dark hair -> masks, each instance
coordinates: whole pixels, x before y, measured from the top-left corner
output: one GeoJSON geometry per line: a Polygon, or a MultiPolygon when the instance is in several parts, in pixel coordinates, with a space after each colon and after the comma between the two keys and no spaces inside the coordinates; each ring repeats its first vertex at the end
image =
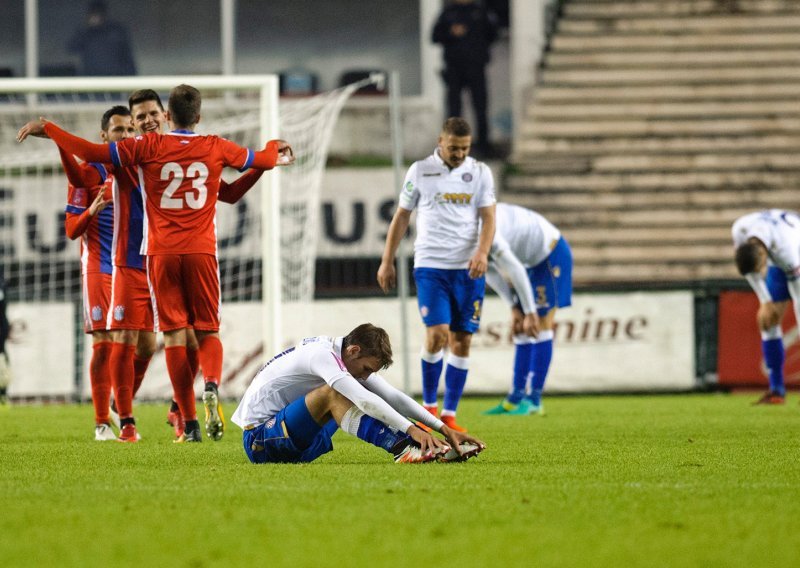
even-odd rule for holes
{"type": "Polygon", "coordinates": [[[105,16],[107,13],[107,6],[105,0],[90,0],[88,7],[88,14],[97,14],[105,16]]]}
{"type": "Polygon", "coordinates": [[[472,132],[469,123],[461,117],[449,117],[444,123],[442,129],[442,133],[460,137],[471,136],[472,132]]]}
{"type": "Polygon", "coordinates": [[[159,95],[153,89],[141,89],[133,92],[130,96],[128,102],[129,107],[132,111],[133,106],[147,101],[155,101],[161,110],[165,110],[159,95]]]}
{"type": "Polygon", "coordinates": [[[130,110],[124,106],[120,105],[116,105],[107,110],[102,116],[101,123],[101,130],[106,131],[108,130],[109,125],[111,117],[116,115],[123,116],[131,116],[130,110]]]}
{"type": "Polygon", "coordinates": [[[180,127],[186,127],[194,125],[199,121],[201,106],[201,94],[197,89],[189,85],[181,84],[172,89],[169,96],[168,107],[174,125],[180,127]]]}
{"type": "Polygon", "coordinates": [[[358,345],[361,349],[361,356],[373,356],[377,358],[381,369],[386,369],[393,363],[392,356],[392,350],[388,334],[385,330],[370,323],[366,323],[360,325],[351,331],[344,339],[342,349],[344,350],[347,346],[354,345],[358,345]]]}
{"type": "Polygon", "coordinates": [[[751,241],[738,246],[735,252],[735,262],[738,270],[741,275],[745,275],[757,271],[761,260],[761,252],[762,244],[751,241]]]}

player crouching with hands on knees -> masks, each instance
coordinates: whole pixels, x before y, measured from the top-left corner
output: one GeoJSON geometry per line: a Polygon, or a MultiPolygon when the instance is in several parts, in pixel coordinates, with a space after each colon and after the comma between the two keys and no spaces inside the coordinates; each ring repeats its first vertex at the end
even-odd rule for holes
{"type": "Polygon", "coordinates": [[[796,316],[800,322],[800,219],[800,215],[794,212],[772,209],[744,215],[735,221],[732,228],[732,234],[735,250],[735,260],[738,271],[745,277],[759,299],[760,305],[757,315],[757,322],[761,335],[764,360],[769,372],[769,390],[755,404],[783,404],[785,400],[785,390],[783,374],[783,367],[785,356],[782,336],[781,323],[790,299],[793,303],[796,316]]]}
{"type": "Polygon", "coordinates": [[[248,458],[255,463],[293,463],[310,462],[333,449],[331,438],[339,426],[348,433],[391,453],[396,463],[421,463],[431,461],[461,461],[478,454],[486,447],[479,439],[449,428],[409,397],[389,384],[376,372],[392,364],[392,351],[388,335],[382,328],[366,323],[357,327],[344,337],[311,337],[275,356],[262,367],[248,388],[231,420],[244,430],[243,443],[248,458]],[[414,425],[413,421],[418,421],[442,434],[444,441],[414,425]]]}

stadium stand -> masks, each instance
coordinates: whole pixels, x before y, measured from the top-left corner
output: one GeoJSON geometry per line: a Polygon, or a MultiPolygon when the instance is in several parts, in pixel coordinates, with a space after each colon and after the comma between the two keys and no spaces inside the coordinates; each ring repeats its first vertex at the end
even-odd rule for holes
{"type": "Polygon", "coordinates": [[[566,0],[562,10],[521,130],[506,178],[504,200],[537,209],[558,225],[569,239],[575,255],[575,282],[580,285],[736,278],[731,256],[730,225],[739,215],[762,208],[800,208],[800,104],[800,3],[795,0],[566,0]]]}

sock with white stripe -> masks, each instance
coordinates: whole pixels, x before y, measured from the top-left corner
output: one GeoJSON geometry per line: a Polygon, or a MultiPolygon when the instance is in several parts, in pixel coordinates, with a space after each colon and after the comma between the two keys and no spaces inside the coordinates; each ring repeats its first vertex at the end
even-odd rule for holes
{"type": "Polygon", "coordinates": [[[463,392],[467,376],[469,365],[469,358],[456,356],[451,353],[448,356],[448,360],[445,372],[445,387],[442,416],[455,415],[457,407],[463,392]]]}

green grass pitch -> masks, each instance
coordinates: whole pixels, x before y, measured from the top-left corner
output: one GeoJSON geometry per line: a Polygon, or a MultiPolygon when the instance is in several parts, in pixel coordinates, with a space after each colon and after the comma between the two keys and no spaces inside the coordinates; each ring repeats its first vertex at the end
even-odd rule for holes
{"type": "Polygon", "coordinates": [[[189,567],[236,566],[676,566],[797,566],[800,558],[800,407],[793,395],[785,407],[752,407],[753,395],[710,395],[546,398],[546,417],[487,417],[479,414],[498,399],[466,399],[459,418],[489,445],[480,457],[462,464],[394,465],[389,455],[339,432],[335,439],[335,451],[308,465],[250,465],[243,454],[239,429],[231,424],[223,442],[173,446],[165,419],[166,405],[140,405],[137,413],[143,441],[138,444],[94,443],[90,406],[0,407],[0,564],[4,566],[148,566],[189,567]]]}

